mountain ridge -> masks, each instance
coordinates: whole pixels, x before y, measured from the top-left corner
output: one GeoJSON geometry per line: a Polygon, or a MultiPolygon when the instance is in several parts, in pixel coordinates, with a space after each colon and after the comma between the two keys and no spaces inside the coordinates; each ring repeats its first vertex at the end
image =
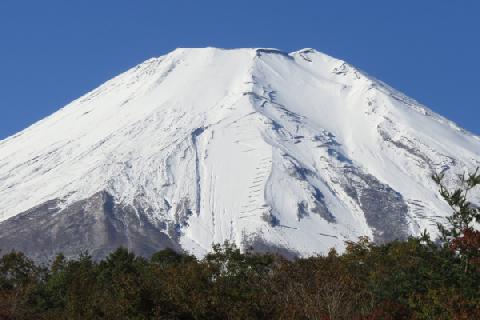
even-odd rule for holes
{"type": "MultiPolygon", "coordinates": [[[[434,234],[434,223],[449,213],[448,207],[438,196],[430,176],[433,171],[456,172],[480,165],[480,139],[408,97],[345,62],[308,48],[289,53],[273,49],[206,49],[179,49],[158,58],[152,58],[105,83],[46,118],[19,133],[0,142],[0,231],[18,215],[50,201],[56,201],[58,212],[73,218],[80,212],[70,208],[80,202],[86,205],[102,192],[112,197],[116,210],[98,204],[96,210],[115,220],[124,219],[133,225],[151,225],[169,247],[173,246],[201,256],[215,243],[231,241],[244,248],[252,244],[307,255],[324,252],[333,246],[342,251],[344,241],[367,235],[381,242],[417,234],[425,228],[434,234]]],[[[106,243],[73,238],[68,241],[95,251],[106,243]]],[[[127,237],[120,244],[140,250],[141,241],[127,237]]],[[[0,247],[14,238],[0,235],[0,247]]],[[[35,228],[18,224],[9,228],[26,230],[35,228]]],[[[48,230],[42,230],[42,236],[51,239],[48,230]]],[[[126,222],[121,224],[127,233],[131,231],[126,222]]],[[[144,240],[146,248],[153,242],[144,240]]],[[[454,184],[454,174],[448,180],[454,184]]]]}

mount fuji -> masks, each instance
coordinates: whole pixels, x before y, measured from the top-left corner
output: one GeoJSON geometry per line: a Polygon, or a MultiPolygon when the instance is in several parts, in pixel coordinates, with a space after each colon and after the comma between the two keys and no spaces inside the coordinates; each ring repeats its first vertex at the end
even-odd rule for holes
{"type": "Polygon", "coordinates": [[[302,256],[325,253],[331,248],[343,250],[345,241],[367,236],[379,243],[419,234],[425,229],[435,236],[437,222],[441,222],[452,212],[439,195],[431,176],[432,172],[447,172],[447,183],[454,183],[456,174],[480,165],[480,139],[413,100],[346,63],[311,49],[288,53],[273,49],[205,49],[178,49],[166,55],[151,59],[118,76],[23,131],[0,142],[0,247],[4,252],[13,249],[21,250],[37,260],[45,260],[62,251],[68,258],[87,250],[96,258],[102,257],[121,245],[145,256],[166,247],[203,257],[215,243],[232,242],[243,248],[302,256]]]}

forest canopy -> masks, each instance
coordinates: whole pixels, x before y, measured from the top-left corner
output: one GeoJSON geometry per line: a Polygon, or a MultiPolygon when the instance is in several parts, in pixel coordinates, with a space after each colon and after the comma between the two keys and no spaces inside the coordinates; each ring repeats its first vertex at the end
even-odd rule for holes
{"type": "Polygon", "coordinates": [[[0,259],[0,319],[480,319],[480,232],[474,227],[480,220],[480,210],[469,202],[469,196],[480,183],[478,171],[463,177],[459,189],[451,190],[444,186],[442,175],[434,175],[442,196],[452,208],[452,215],[445,224],[438,225],[442,237],[435,241],[425,232],[419,237],[377,245],[365,238],[347,244],[343,255],[331,250],[327,255],[289,260],[274,254],[260,254],[250,251],[243,252],[232,244],[215,245],[212,252],[200,260],[187,254],[181,254],[169,249],[158,252],[148,259],[138,256],[121,247],[101,261],[94,261],[86,252],[75,259],[67,259],[60,254],[49,265],[38,265],[20,252],[5,253],[0,259]]]}

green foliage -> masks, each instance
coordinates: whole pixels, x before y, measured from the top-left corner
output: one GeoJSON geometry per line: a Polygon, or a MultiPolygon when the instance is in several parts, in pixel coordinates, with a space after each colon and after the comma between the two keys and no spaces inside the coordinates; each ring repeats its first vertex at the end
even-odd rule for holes
{"type": "Polygon", "coordinates": [[[453,210],[453,214],[447,218],[448,223],[447,225],[437,224],[442,234],[442,240],[448,244],[451,239],[461,236],[464,231],[472,228],[472,224],[476,222],[480,222],[480,209],[472,205],[468,199],[468,196],[470,192],[480,185],[480,175],[478,168],[474,173],[461,175],[459,176],[460,186],[452,192],[443,184],[444,174],[435,174],[432,178],[439,186],[441,195],[453,210]]]}
{"type": "Polygon", "coordinates": [[[212,252],[200,260],[168,249],[156,253],[148,260],[120,248],[101,261],[95,261],[86,253],[75,259],[68,259],[59,254],[47,268],[37,265],[19,252],[8,253],[0,258],[0,319],[359,319],[480,319],[480,234],[474,227],[479,220],[479,210],[468,201],[469,196],[480,183],[479,171],[462,177],[459,190],[450,191],[443,185],[443,177],[438,175],[434,177],[446,202],[452,207],[453,213],[445,226],[440,226],[442,244],[434,243],[426,232],[417,238],[377,245],[363,237],[355,242],[347,242],[345,253],[340,255],[332,249],[327,256],[318,256],[290,261],[276,255],[243,252],[233,244],[214,245],[212,252]]]}
{"type": "Polygon", "coordinates": [[[12,252],[1,257],[0,262],[0,319],[13,319],[18,316],[25,317],[30,313],[31,314],[34,310],[29,307],[33,296],[37,290],[37,285],[45,280],[45,271],[36,265],[22,253],[18,252],[12,252]]]}
{"type": "Polygon", "coordinates": [[[453,214],[447,218],[449,224],[445,225],[439,224],[438,226],[442,236],[441,239],[445,247],[449,248],[456,253],[463,263],[463,268],[465,273],[472,272],[478,274],[480,267],[480,232],[473,227],[480,222],[480,208],[473,206],[469,199],[469,194],[480,185],[480,173],[478,167],[475,173],[460,175],[460,187],[453,191],[449,191],[447,187],[443,184],[444,175],[434,175],[433,178],[440,188],[440,193],[453,210],[453,214]]]}
{"type": "Polygon", "coordinates": [[[160,252],[149,260],[136,256],[125,249],[119,249],[100,262],[94,262],[87,254],[70,261],[59,255],[47,270],[39,267],[19,253],[6,254],[0,261],[0,319],[7,319],[473,319],[480,314],[479,271],[463,273],[463,260],[448,247],[436,245],[432,242],[414,238],[404,242],[397,241],[383,245],[375,245],[364,238],[348,244],[346,252],[340,256],[333,250],[328,255],[288,261],[277,256],[242,252],[233,245],[216,246],[213,252],[200,261],[171,251],[160,252]]]}

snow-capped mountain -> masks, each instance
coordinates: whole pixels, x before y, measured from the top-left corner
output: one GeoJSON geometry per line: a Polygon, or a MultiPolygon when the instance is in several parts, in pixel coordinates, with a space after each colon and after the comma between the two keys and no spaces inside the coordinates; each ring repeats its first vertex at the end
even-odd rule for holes
{"type": "Polygon", "coordinates": [[[162,57],[151,59],[109,81],[45,119],[0,143],[0,246],[3,250],[20,249],[41,260],[61,251],[68,256],[87,250],[98,258],[121,245],[146,255],[168,246],[202,256],[216,243],[231,241],[242,247],[304,255],[323,253],[333,246],[342,251],[345,241],[365,235],[380,242],[417,234],[426,229],[435,235],[435,223],[451,213],[430,177],[433,171],[459,172],[480,165],[480,139],[379,81],[372,78],[346,63],[311,49],[288,53],[272,49],[247,49],[227,50],[207,48],[203,49],[178,49],[162,57]]]}

